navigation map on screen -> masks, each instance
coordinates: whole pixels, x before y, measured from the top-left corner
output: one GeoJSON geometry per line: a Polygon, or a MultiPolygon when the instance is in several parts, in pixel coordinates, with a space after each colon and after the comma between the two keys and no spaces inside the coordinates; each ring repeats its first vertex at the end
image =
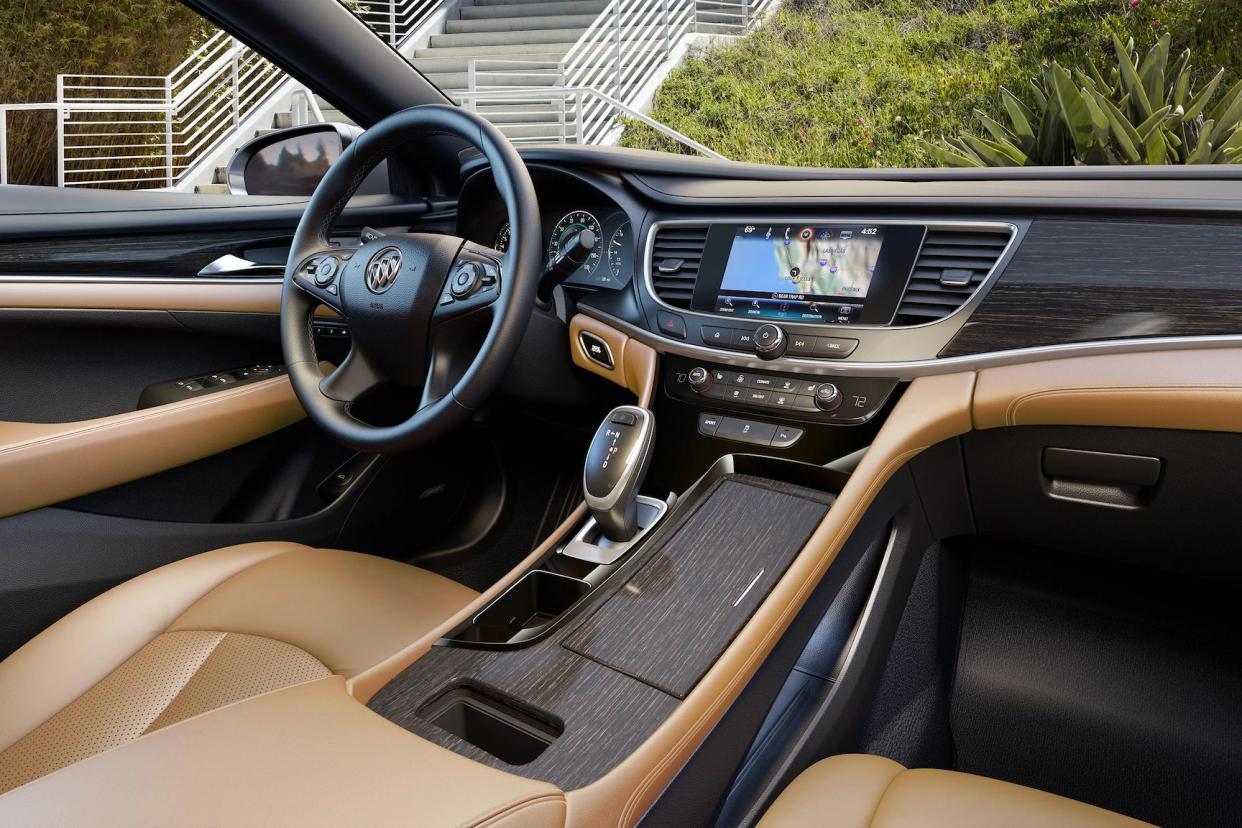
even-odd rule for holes
{"type": "Polygon", "coordinates": [[[737,229],[720,287],[720,294],[740,293],[778,298],[803,299],[816,297],[859,300],[867,296],[883,241],[883,228],[872,226],[847,226],[745,225],[737,229]]]}

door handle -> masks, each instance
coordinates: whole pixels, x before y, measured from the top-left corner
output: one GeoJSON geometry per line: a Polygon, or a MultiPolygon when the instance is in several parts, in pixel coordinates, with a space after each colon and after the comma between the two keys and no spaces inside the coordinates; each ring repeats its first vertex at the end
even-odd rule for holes
{"type": "Polygon", "coordinates": [[[285,268],[284,264],[257,263],[233,254],[225,254],[203,267],[198,273],[198,277],[225,278],[239,278],[283,275],[285,268]]]}

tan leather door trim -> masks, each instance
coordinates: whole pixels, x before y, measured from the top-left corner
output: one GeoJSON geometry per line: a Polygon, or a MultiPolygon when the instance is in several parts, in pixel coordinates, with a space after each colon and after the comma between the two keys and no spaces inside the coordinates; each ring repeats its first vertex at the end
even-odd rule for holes
{"type": "Polygon", "coordinates": [[[305,416],[287,378],[283,376],[167,405],[90,420],[63,424],[0,422],[0,517],[59,502],[156,473],[232,448],[291,424],[305,416]]]}
{"type": "Polygon", "coordinates": [[[277,281],[197,282],[192,279],[181,281],[132,281],[98,279],[94,280],[60,280],[0,282],[0,307],[11,308],[153,310],[279,313],[282,285],[277,281]]]}

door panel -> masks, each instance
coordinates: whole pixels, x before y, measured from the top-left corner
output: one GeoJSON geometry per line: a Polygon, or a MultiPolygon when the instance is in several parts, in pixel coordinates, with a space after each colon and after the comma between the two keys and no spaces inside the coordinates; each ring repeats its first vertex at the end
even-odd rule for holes
{"type": "MultiPolygon", "coordinates": [[[[254,365],[281,363],[279,330],[280,278],[269,272],[258,278],[197,276],[203,268],[226,253],[278,264],[299,220],[304,200],[196,196],[170,193],[70,191],[0,186],[0,432],[0,658],[85,600],[129,577],[200,551],[253,540],[282,539],[321,545],[368,548],[373,526],[348,530],[351,514],[386,515],[407,490],[441,492],[444,463],[368,458],[334,445],[309,424],[283,374],[140,410],[139,398],[149,385],[254,365]],[[374,484],[399,470],[399,483],[374,484]],[[345,468],[344,484],[324,486],[345,468]]],[[[355,239],[363,226],[413,228],[430,208],[426,200],[385,196],[356,199],[338,224],[343,239],[355,239]]],[[[424,518],[428,535],[455,513],[431,496],[405,514],[424,518]]],[[[349,340],[335,335],[319,341],[321,359],[340,361],[349,340]]]]}

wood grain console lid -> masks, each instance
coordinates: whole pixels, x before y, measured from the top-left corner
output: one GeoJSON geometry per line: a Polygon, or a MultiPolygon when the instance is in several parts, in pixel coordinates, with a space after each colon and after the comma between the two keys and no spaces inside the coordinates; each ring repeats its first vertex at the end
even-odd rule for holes
{"type": "Polygon", "coordinates": [[[816,490],[735,474],[719,481],[698,509],[614,596],[610,597],[563,642],[567,648],[683,700],[756,609],[822,520],[834,496],[816,490]]]}

